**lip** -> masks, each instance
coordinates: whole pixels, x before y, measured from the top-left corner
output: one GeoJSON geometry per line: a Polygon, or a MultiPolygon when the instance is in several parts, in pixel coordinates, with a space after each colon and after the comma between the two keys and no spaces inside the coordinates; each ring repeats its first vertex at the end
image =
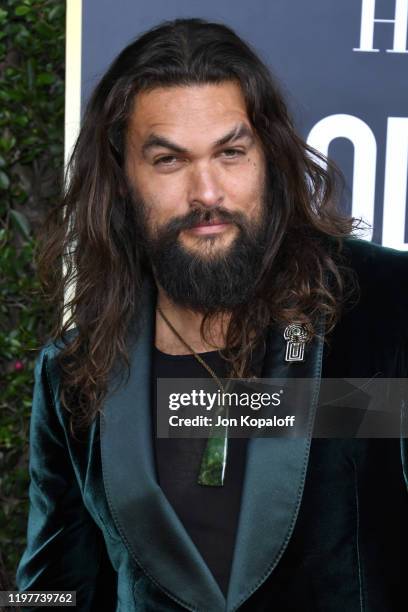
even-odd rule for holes
{"type": "Polygon", "coordinates": [[[219,233],[225,230],[230,224],[229,222],[215,222],[217,223],[212,223],[199,225],[192,228],[191,227],[189,231],[196,234],[204,234],[219,233]]]}
{"type": "Polygon", "coordinates": [[[193,227],[188,230],[189,231],[196,234],[205,234],[218,233],[223,231],[231,224],[227,221],[223,221],[220,219],[214,219],[209,222],[200,224],[193,227]]]}

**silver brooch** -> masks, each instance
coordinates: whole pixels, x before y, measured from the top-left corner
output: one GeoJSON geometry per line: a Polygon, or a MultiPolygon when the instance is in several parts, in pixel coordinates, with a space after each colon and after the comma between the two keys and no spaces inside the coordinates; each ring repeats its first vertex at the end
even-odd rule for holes
{"type": "Polygon", "coordinates": [[[284,338],[287,342],[285,360],[287,362],[300,362],[304,361],[304,356],[305,344],[309,337],[309,333],[305,325],[296,323],[294,323],[287,326],[284,331],[284,338]]]}

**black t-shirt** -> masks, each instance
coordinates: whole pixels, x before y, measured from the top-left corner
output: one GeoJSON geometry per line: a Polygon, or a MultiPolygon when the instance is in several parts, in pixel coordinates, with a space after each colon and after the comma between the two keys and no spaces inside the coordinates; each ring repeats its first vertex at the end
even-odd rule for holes
{"type": "MultiPolygon", "coordinates": [[[[193,355],[170,355],[163,353],[154,346],[153,359],[153,418],[154,444],[158,482],[224,593],[227,591],[240,509],[242,487],[246,462],[247,439],[239,438],[231,438],[228,442],[228,454],[224,485],[220,487],[204,486],[197,483],[201,460],[208,439],[169,439],[156,437],[156,378],[206,378],[211,376],[193,355]]],[[[221,379],[227,377],[226,363],[216,351],[199,354],[221,379]]]]}

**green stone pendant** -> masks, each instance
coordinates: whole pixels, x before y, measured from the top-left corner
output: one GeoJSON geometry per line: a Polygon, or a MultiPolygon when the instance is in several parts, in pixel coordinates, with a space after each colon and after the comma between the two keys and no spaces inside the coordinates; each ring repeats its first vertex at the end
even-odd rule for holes
{"type": "MultiPolygon", "coordinates": [[[[213,426],[203,453],[197,482],[201,485],[206,486],[223,486],[227,463],[228,443],[228,426],[213,426]]],[[[229,409],[223,405],[219,405],[216,410],[214,416],[215,420],[219,416],[228,417],[229,409]]],[[[233,381],[230,378],[225,388],[225,393],[229,390],[233,381]]]]}
{"type": "Polygon", "coordinates": [[[228,440],[228,434],[227,427],[217,429],[224,429],[224,435],[217,434],[214,436],[209,437],[202,457],[199,475],[198,478],[198,484],[206,486],[223,486],[227,460],[228,440]]]}

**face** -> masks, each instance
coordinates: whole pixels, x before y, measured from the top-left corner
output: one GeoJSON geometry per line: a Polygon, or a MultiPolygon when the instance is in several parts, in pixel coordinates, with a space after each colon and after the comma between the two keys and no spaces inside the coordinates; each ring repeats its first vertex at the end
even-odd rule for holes
{"type": "Polygon", "coordinates": [[[250,123],[240,86],[231,82],[212,84],[158,88],[140,93],[136,96],[126,135],[126,175],[146,241],[145,246],[157,280],[174,301],[203,311],[229,308],[246,299],[264,248],[266,217],[265,162],[261,144],[250,123]]]}

